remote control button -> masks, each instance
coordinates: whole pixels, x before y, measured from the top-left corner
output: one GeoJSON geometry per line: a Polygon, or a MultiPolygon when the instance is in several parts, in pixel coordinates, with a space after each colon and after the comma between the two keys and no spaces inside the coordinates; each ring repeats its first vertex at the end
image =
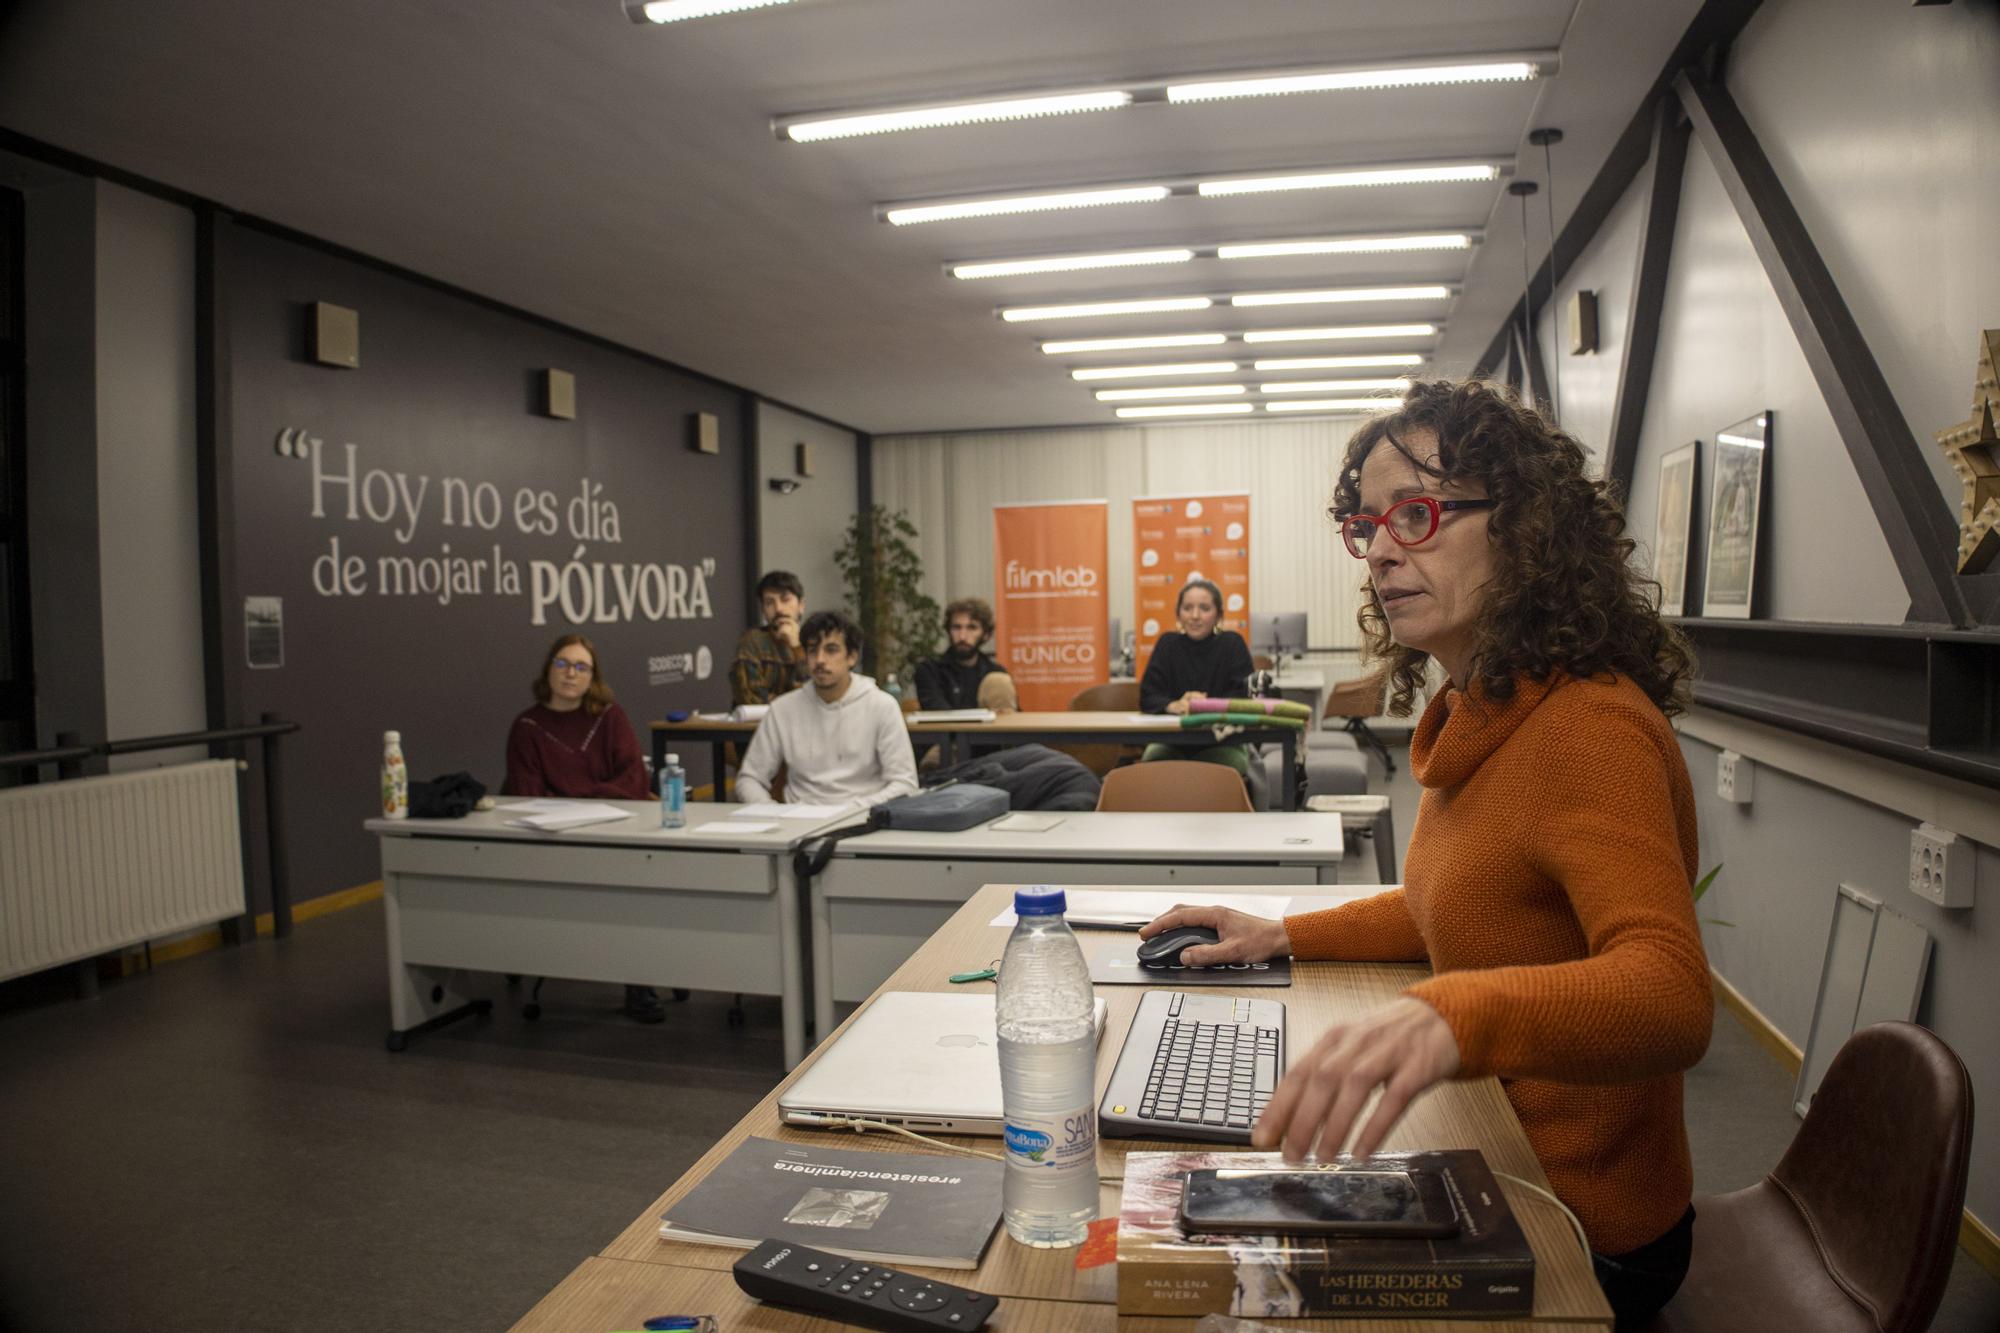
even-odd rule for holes
{"type": "Polygon", "coordinates": [[[811,1262],[806,1265],[806,1271],[811,1272],[819,1272],[821,1268],[820,1264],[816,1262],[811,1262]]]}
{"type": "Polygon", "coordinates": [[[939,1309],[946,1304],[946,1298],[927,1285],[921,1287],[899,1286],[891,1290],[892,1301],[900,1307],[915,1312],[927,1312],[939,1309]]]}
{"type": "Polygon", "coordinates": [[[863,1299],[872,1299],[876,1293],[876,1289],[872,1288],[862,1290],[858,1294],[858,1298],[863,1299]]]}

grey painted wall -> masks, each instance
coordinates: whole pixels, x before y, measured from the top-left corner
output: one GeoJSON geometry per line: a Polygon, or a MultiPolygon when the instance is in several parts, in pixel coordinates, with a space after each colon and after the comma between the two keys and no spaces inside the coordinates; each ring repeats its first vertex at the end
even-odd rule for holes
{"type": "MultiPolygon", "coordinates": [[[[194,217],[187,209],[107,182],[97,185],[96,312],[97,514],[101,577],[105,725],[111,739],[203,730],[206,725],[195,448],[194,217]]],[[[114,769],[141,768],[205,757],[205,749],[124,756],[111,762],[114,769]]]]}
{"type": "Polygon", "coordinates": [[[843,585],[833,557],[859,504],[856,435],[762,401],[758,403],[761,568],[751,577],[774,568],[790,569],[804,581],[808,609],[837,609],[844,600],[843,585]],[[811,444],[813,474],[790,496],[771,491],[766,481],[795,476],[795,446],[802,441],[811,444]]]}

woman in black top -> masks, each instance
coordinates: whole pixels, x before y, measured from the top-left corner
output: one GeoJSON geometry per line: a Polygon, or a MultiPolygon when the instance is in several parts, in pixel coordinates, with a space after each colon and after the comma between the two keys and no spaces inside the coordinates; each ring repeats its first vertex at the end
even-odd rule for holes
{"type": "MultiPolygon", "coordinates": [[[[1189,702],[1202,697],[1237,698],[1247,695],[1248,677],[1255,667],[1246,644],[1236,632],[1218,629],[1222,611],[1221,593],[1214,583],[1199,579],[1189,582],[1178,595],[1176,611],[1181,629],[1160,635],[1140,684],[1140,707],[1147,713],[1186,714],[1189,702]]],[[[1185,748],[1155,742],[1147,746],[1141,761],[1181,758],[1225,764],[1241,774],[1248,773],[1248,756],[1243,744],[1218,744],[1191,753],[1185,748]]]]}

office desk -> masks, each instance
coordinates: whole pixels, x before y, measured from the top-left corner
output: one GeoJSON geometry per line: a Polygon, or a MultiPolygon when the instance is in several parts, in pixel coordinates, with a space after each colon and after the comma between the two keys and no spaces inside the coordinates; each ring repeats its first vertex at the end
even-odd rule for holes
{"type": "MultiPolygon", "coordinates": [[[[795,1129],[780,1124],[775,1104],[789,1077],[606,1247],[599,1260],[662,1266],[672,1274],[653,1285],[624,1267],[580,1269],[518,1326],[519,1331],[585,1330],[584,1317],[613,1312],[611,1300],[656,1293],[711,1301],[681,1312],[719,1313],[726,1329],[806,1330],[820,1326],[799,1315],[756,1306],[736,1292],[726,1273],[741,1251],[661,1240],[657,1220],[748,1136],[830,1143],[849,1149],[907,1152],[929,1151],[898,1137],[795,1129]],[[724,1287],[702,1287],[688,1269],[714,1272],[724,1287]]],[[[996,1294],[1004,1301],[993,1328],[1041,1328],[1044,1301],[1068,1302],[1063,1327],[1122,1333],[1189,1333],[1194,1320],[1115,1318],[1115,1264],[1077,1271],[1075,1250],[1035,1250],[1015,1244],[999,1230],[977,1270],[924,1270],[944,1281],[996,1294]]],[[[1285,1329],[1337,1329],[1344,1333],[1524,1333],[1552,1328],[1610,1330],[1610,1312],[1565,1219],[1550,1204],[1502,1184],[1539,1258],[1534,1317],[1506,1323],[1474,1320],[1283,1321],[1285,1329]]],[[[1546,1187],[1547,1182],[1496,1079],[1448,1081],[1417,1100],[1384,1146],[1392,1151],[1444,1146],[1481,1148],[1493,1168],[1546,1187]]],[[[1257,993],[1287,1005],[1290,1050],[1303,1053],[1332,1024],[1388,1002],[1423,971],[1410,965],[1296,964],[1290,989],[1257,993]]],[[[970,899],[881,989],[952,992],[947,976],[1000,955],[1008,930],[986,924],[1011,901],[1011,885],[988,885],[970,899]]],[[[1096,1097],[1101,1097],[1144,987],[1099,987],[1110,1012],[1097,1060],[1096,1097]]],[[[1100,1140],[1101,1215],[1115,1217],[1126,1152],[1180,1148],[1163,1140],[1100,1140]]],[[[1087,954],[1113,942],[1104,931],[1078,933],[1087,954]]],[[[1204,891],[1200,896],[1221,899],[1257,886],[1233,886],[1204,891]]],[[[959,1144],[996,1152],[997,1139],[956,1139],[959,1144]]],[[[591,1326],[591,1333],[622,1326],[612,1321],[591,1326]]]]}
{"type": "Polygon", "coordinates": [[[1282,698],[1306,704],[1310,711],[1309,729],[1318,728],[1323,713],[1328,685],[1325,673],[1317,669],[1282,665],[1273,672],[1272,684],[1282,698]]]}
{"type": "Polygon", "coordinates": [[[502,973],[780,995],[785,1063],[789,1069],[803,1056],[806,1003],[799,903],[788,861],[791,850],[828,820],[791,820],[766,833],[698,834],[692,830],[725,820],[737,805],[690,805],[687,828],[661,830],[656,802],[606,802],[631,810],[629,819],[552,835],[508,826],[506,808],[453,820],[369,820],[364,826],[381,839],[391,1013],[389,1049],[402,1050],[410,1035],[488,1006],[460,990],[463,972],[502,973]]]}
{"type": "Polygon", "coordinates": [[[725,794],[726,747],[733,742],[746,747],[757,729],[757,722],[739,722],[722,719],[691,718],[682,722],[655,721],[651,725],[651,750],[654,774],[659,774],[671,745],[677,747],[683,744],[709,744],[711,752],[712,802],[722,802],[725,794]]]}
{"type": "Polygon", "coordinates": [[[998,832],[985,825],[951,834],[883,830],[837,843],[833,858],[809,887],[814,1033],[832,1032],[836,1001],[861,1001],[939,929],[981,885],[994,882],[1108,884],[1172,889],[1191,884],[1279,884],[1300,892],[1337,883],[1344,847],[1340,816],[1305,813],[1225,814],[1078,812],[1051,815],[1063,822],[1042,833],[998,832]]]}

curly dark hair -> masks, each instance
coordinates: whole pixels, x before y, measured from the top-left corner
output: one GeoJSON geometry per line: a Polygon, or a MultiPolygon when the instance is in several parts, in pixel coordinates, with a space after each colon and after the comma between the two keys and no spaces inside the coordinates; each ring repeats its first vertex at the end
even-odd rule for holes
{"type": "Polygon", "coordinates": [[[991,638],[995,627],[995,617],[991,605],[984,600],[976,597],[964,597],[951,601],[943,610],[943,624],[948,632],[952,620],[961,616],[972,618],[980,624],[986,637],[991,638]]]}
{"type": "MultiPolygon", "coordinates": [[[[1625,534],[1624,511],[1607,482],[1590,477],[1583,447],[1504,386],[1480,381],[1435,380],[1412,383],[1399,410],[1369,420],[1350,439],[1330,511],[1338,520],[1360,511],[1360,469],[1371,451],[1386,441],[1424,474],[1440,482],[1478,485],[1494,502],[1487,530],[1498,564],[1475,630],[1471,672],[1491,699],[1510,700],[1520,676],[1539,681],[1558,671],[1586,678],[1615,672],[1628,676],[1670,717],[1686,707],[1695,661],[1686,637],[1656,613],[1658,585],[1630,566],[1635,542],[1625,534]],[[1412,437],[1428,433],[1437,441],[1435,454],[1411,448],[1412,437]]],[[[1429,654],[1394,643],[1380,599],[1368,580],[1357,619],[1369,652],[1390,667],[1390,713],[1406,717],[1425,676],[1429,654]]]]}

